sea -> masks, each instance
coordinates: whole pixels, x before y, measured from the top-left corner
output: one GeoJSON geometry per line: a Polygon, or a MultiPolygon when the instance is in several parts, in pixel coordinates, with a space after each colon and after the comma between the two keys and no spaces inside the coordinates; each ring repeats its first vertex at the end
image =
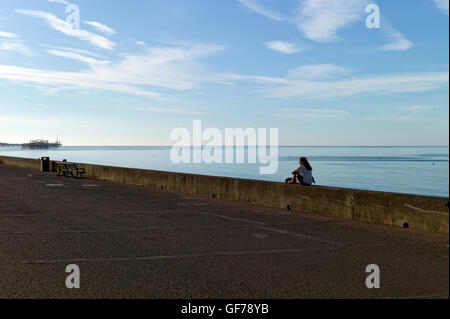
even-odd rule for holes
{"type": "MultiPolygon", "coordinates": [[[[249,164],[246,156],[245,163],[214,163],[189,163],[175,164],[171,157],[171,146],[64,146],[58,149],[48,150],[23,150],[19,147],[0,147],[0,155],[30,158],[49,157],[53,160],[66,160],[73,162],[186,173],[231,177],[268,181],[283,182],[298,165],[299,157],[306,156],[313,168],[313,172],[317,185],[412,194],[449,197],[449,147],[299,147],[279,147],[277,156],[272,156],[269,160],[277,160],[277,168],[274,173],[269,175],[261,174],[260,167],[268,165],[258,162],[249,164]]],[[[233,148],[234,158],[239,148],[233,148]]],[[[244,148],[244,153],[248,154],[250,148],[244,148]]]]}

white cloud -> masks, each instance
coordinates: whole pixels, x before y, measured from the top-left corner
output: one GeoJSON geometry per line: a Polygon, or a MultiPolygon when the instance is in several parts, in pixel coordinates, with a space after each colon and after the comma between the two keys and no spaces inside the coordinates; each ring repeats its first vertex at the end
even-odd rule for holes
{"type": "Polygon", "coordinates": [[[87,41],[93,45],[105,49],[112,50],[116,44],[108,39],[104,37],[94,33],[81,29],[73,28],[71,24],[54,16],[53,14],[41,11],[27,10],[16,10],[17,13],[28,16],[38,18],[45,20],[50,27],[57,31],[69,36],[75,37],[83,41],[87,41]]]}
{"type": "Polygon", "coordinates": [[[52,46],[42,44],[41,46],[51,49],[66,51],[78,53],[82,55],[85,55],[98,58],[103,58],[102,56],[98,54],[91,51],[78,49],[68,47],[64,47],[52,46]]]}
{"type": "Polygon", "coordinates": [[[387,51],[404,51],[409,49],[413,47],[413,43],[409,40],[402,34],[396,30],[390,25],[388,21],[384,21],[383,30],[390,41],[391,42],[387,44],[383,46],[382,45],[382,50],[387,51]]]}
{"type": "Polygon", "coordinates": [[[98,31],[109,35],[113,35],[117,32],[115,30],[101,23],[93,21],[84,21],[84,23],[89,25],[93,27],[98,31]]]}
{"type": "Polygon", "coordinates": [[[178,108],[154,107],[129,107],[125,109],[132,110],[143,111],[159,113],[179,114],[190,115],[205,115],[205,113],[192,111],[185,109],[178,108]]]}
{"type": "Polygon", "coordinates": [[[266,47],[271,50],[284,54],[292,54],[300,52],[302,50],[294,43],[282,41],[271,41],[265,43],[266,47]]]}
{"type": "MultiPolygon", "coordinates": [[[[368,0],[305,0],[301,3],[295,22],[300,32],[308,39],[318,42],[330,42],[339,40],[338,31],[359,21],[362,25],[366,16],[365,10],[370,1],[368,0]]],[[[393,28],[387,20],[383,18],[382,27],[383,31],[390,42],[381,48],[385,51],[404,51],[413,47],[413,43],[402,34],[393,28]]],[[[448,10],[448,0],[446,5],[448,10]]]]}
{"type": "Polygon", "coordinates": [[[337,33],[340,29],[358,21],[364,21],[365,10],[368,0],[307,0],[301,6],[296,22],[299,30],[308,39],[318,42],[327,42],[334,41],[338,39],[337,33]]]}
{"type": "Polygon", "coordinates": [[[413,43],[407,39],[399,33],[395,38],[393,42],[390,43],[383,46],[382,49],[385,51],[404,51],[409,49],[413,47],[413,43]]]}
{"type": "Polygon", "coordinates": [[[0,65],[0,79],[4,79],[17,82],[32,83],[42,86],[49,87],[55,87],[63,89],[96,89],[130,94],[147,97],[159,97],[159,94],[148,90],[142,90],[137,88],[120,82],[120,80],[105,81],[95,78],[95,73],[89,72],[70,72],[50,71],[38,69],[25,68],[21,67],[4,65],[0,65]]]}
{"type": "Polygon", "coordinates": [[[1,31],[0,32],[0,50],[7,51],[15,52],[29,56],[33,55],[31,51],[28,47],[24,42],[18,35],[12,33],[1,31]]]}
{"type": "Polygon", "coordinates": [[[15,39],[19,37],[19,36],[13,33],[2,31],[0,29],[0,37],[11,39],[15,39]]]}
{"type": "Polygon", "coordinates": [[[70,3],[64,0],[47,0],[48,2],[57,3],[63,4],[65,5],[69,5],[70,3]]]}
{"type": "Polygon", "coordinates": [[[0,123],[2,123],[6,125],[27,125],[46,126],[55,124],[55,121],[38,119],[31,118],[23,116],[1,116],[0,114],[0,123]]]}
{"type": "Polygon", "coordinates": [[[449,15],[449,0],[433,0],[436,5],[441,11],[447,15],[449,15]]]}
{"type": "Polygon", "coordinates": [[[30,56],[32,55],[31,51],[25,43],[21,40],[19,36],[13,33],[8,32],[4,31],[0,31],[0,50],[20,53],[25,55],[30,56]]]}
{"type": "Polygon", "coordinates": [[[270,19],[280,22],[284,20],[284,18],[279,14],[266,8],[257,2],[257,0],[236,0],[240,3],[249,9],[253,11],[270,19]]]}
{"type": "Polygon", "coordinates": [[[213,45],[208,45],[198,44],[189,46],[162,48],[160,47],[152,47],[147,49],[145,54],[137,55],[128,55],[120,62],[110,67],[98,67],[94,69],[97,77],[107,80],[118,76],[122,81],[126,81],[135,85],[145,85],[172,89],[177,90],[186,90],[195,88],[199,83],[203,82],[214,81],[212,74],[196,61],[200,58],[218,53],[222,51],[224,47],[213,45]]]}
{"type": "Polygon", "coordinates": [[[319,99],[342,98],[360,94],[388,94],[426,91],[448,87],[449,81],[449,72],[444,72],[385,74],[372,76],[358,77],[348,77],[341,79],[314,80],[314,77],[321,72],[303,78],[299,77],[295,78],[287,76],[286,78],[254,77],[246,78],[264,84],[264,92],[267,97],[288,99],[293,98],[319,99]]]}
{"type": "Polygon", "coordinates": [[[315,109],[293,108],[284,109],[279,113],[274,115],[281,118],[301,119],[305,120],[310,119],[333,118],[341,117],[350,115],[350,112],[344,110],[326,109],[315,109]]]}
{"type": "Polygon", "coordinates": [[[291,79],[316,80],[329,79],[348,74],[350,72],[345,68],[337,65],[325,64],[317,64],[315,65],[308,65],[295,68],[289,71],[287,77],[291,79]]]}
{"type": "Polygon", "coordinates": [[[81,54],[76,52],[70,51],[66,51],[51,49],[47,49],[47,52],[53,55],[70,59],[75,60],[86,63],[90,65],[97,65],[110,63],[108,61],[100,60],[90,57],[81,54]]]}
{"type": "Polygon", "coordinates": [[[136,44],[144,46],[146,46],[146,43],[142,41],[136,41],[136,44]]]}
{"type": "Polygon", "coordinates": [[[7,51],[16,52],[24,55],[31,56],[32,54],[31,50],[28,47],[23,41],[19,40],[7,41],[9,40],[0,40],[0,51],[2,50],[7,51]]]}
{"type": "Polygon", "coordinates": [[[90,63],[90,69],[82,72],[65,72],[26,68],[8,65],[0,65],[0,79],[34,84],[40,86],[55,87],[61,89],[96,89],[124,93],[146,97],[161,98],[161,94],[155,92],[154,88],[177,90],[189,90],[197,87],[202,83],[219,82],[225,82],[232,79],[232,75],[212,73],[196,60],[223,51],[223,46],[197,44],[183,47],[161,48],[154,47],[147,49],[145,54],[137,55],[125,55],[118,63],[97,63],[86,56],[70,54],[59,50],[53,50],[49,53],[80,60],[90,63]]]}
{"type": "Polygon", "coordinates": [[[440,108],[438,106],[420,105],[411,105],[413,106],[408,106],[402,107],[402,109],[409,112],[416,113],[424,112],[440,108]]]}

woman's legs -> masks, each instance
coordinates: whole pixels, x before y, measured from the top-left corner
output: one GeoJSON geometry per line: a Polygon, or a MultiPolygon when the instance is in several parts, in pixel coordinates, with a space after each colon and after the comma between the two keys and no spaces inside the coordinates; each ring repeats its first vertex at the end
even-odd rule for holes
{"type": "Polygon", "coordinates": [[[300,185],[303,181],[303,176],[302,176],[297,172],[293,172],[293,176],[291,182],[293,184],[299,183],[300,185]]]}

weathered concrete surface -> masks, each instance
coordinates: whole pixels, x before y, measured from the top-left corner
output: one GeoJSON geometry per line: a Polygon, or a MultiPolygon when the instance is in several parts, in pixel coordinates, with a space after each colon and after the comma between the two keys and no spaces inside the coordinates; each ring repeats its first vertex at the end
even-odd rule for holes
{"type": "Polygon", "coordinates": [[[0,156],[0,165],[14,166],[16,167],[27,168],[35,170],[40,170],[41,168],[41,161],[37,159],[31,159],[14,157],[0,156]]]}
{"type": "Polygon", "coordinates": [[[356,222],[337,218],[333,219],[279,209],[261,207],[134,186],[116,184],[104,181],[67,179],[26,169],[0,166],[0,298],[36,297],[43,298],[315,298],[449,298],[448,237],[421,232],[356,222]],[[67,264],[79,264],[81,271],[81,290],[69,290],[65,286],[67,264]],[[381,271],[381,289],[369,290],[365,285],[367,264],[378,264],[381,271]]]}

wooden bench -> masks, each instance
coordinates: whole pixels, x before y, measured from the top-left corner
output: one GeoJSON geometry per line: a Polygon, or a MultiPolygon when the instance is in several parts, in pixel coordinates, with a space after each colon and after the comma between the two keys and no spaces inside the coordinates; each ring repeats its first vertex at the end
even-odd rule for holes
{"type": "Polygon", "coordinates": [[[67,169],[65,165],[65,162],[58,162],[54,161],[54,164],[57,172],[57,176],[66,176],[67,174],[67,169]]]}
{"type": "Polygon", "coordinates": [[[75,163],[63,162],[54,162],[56,167],[57,173],[58,176],[73,177],[80,178],[84,178],[85,170],[84,168],[78,168],[75,163]]]}

